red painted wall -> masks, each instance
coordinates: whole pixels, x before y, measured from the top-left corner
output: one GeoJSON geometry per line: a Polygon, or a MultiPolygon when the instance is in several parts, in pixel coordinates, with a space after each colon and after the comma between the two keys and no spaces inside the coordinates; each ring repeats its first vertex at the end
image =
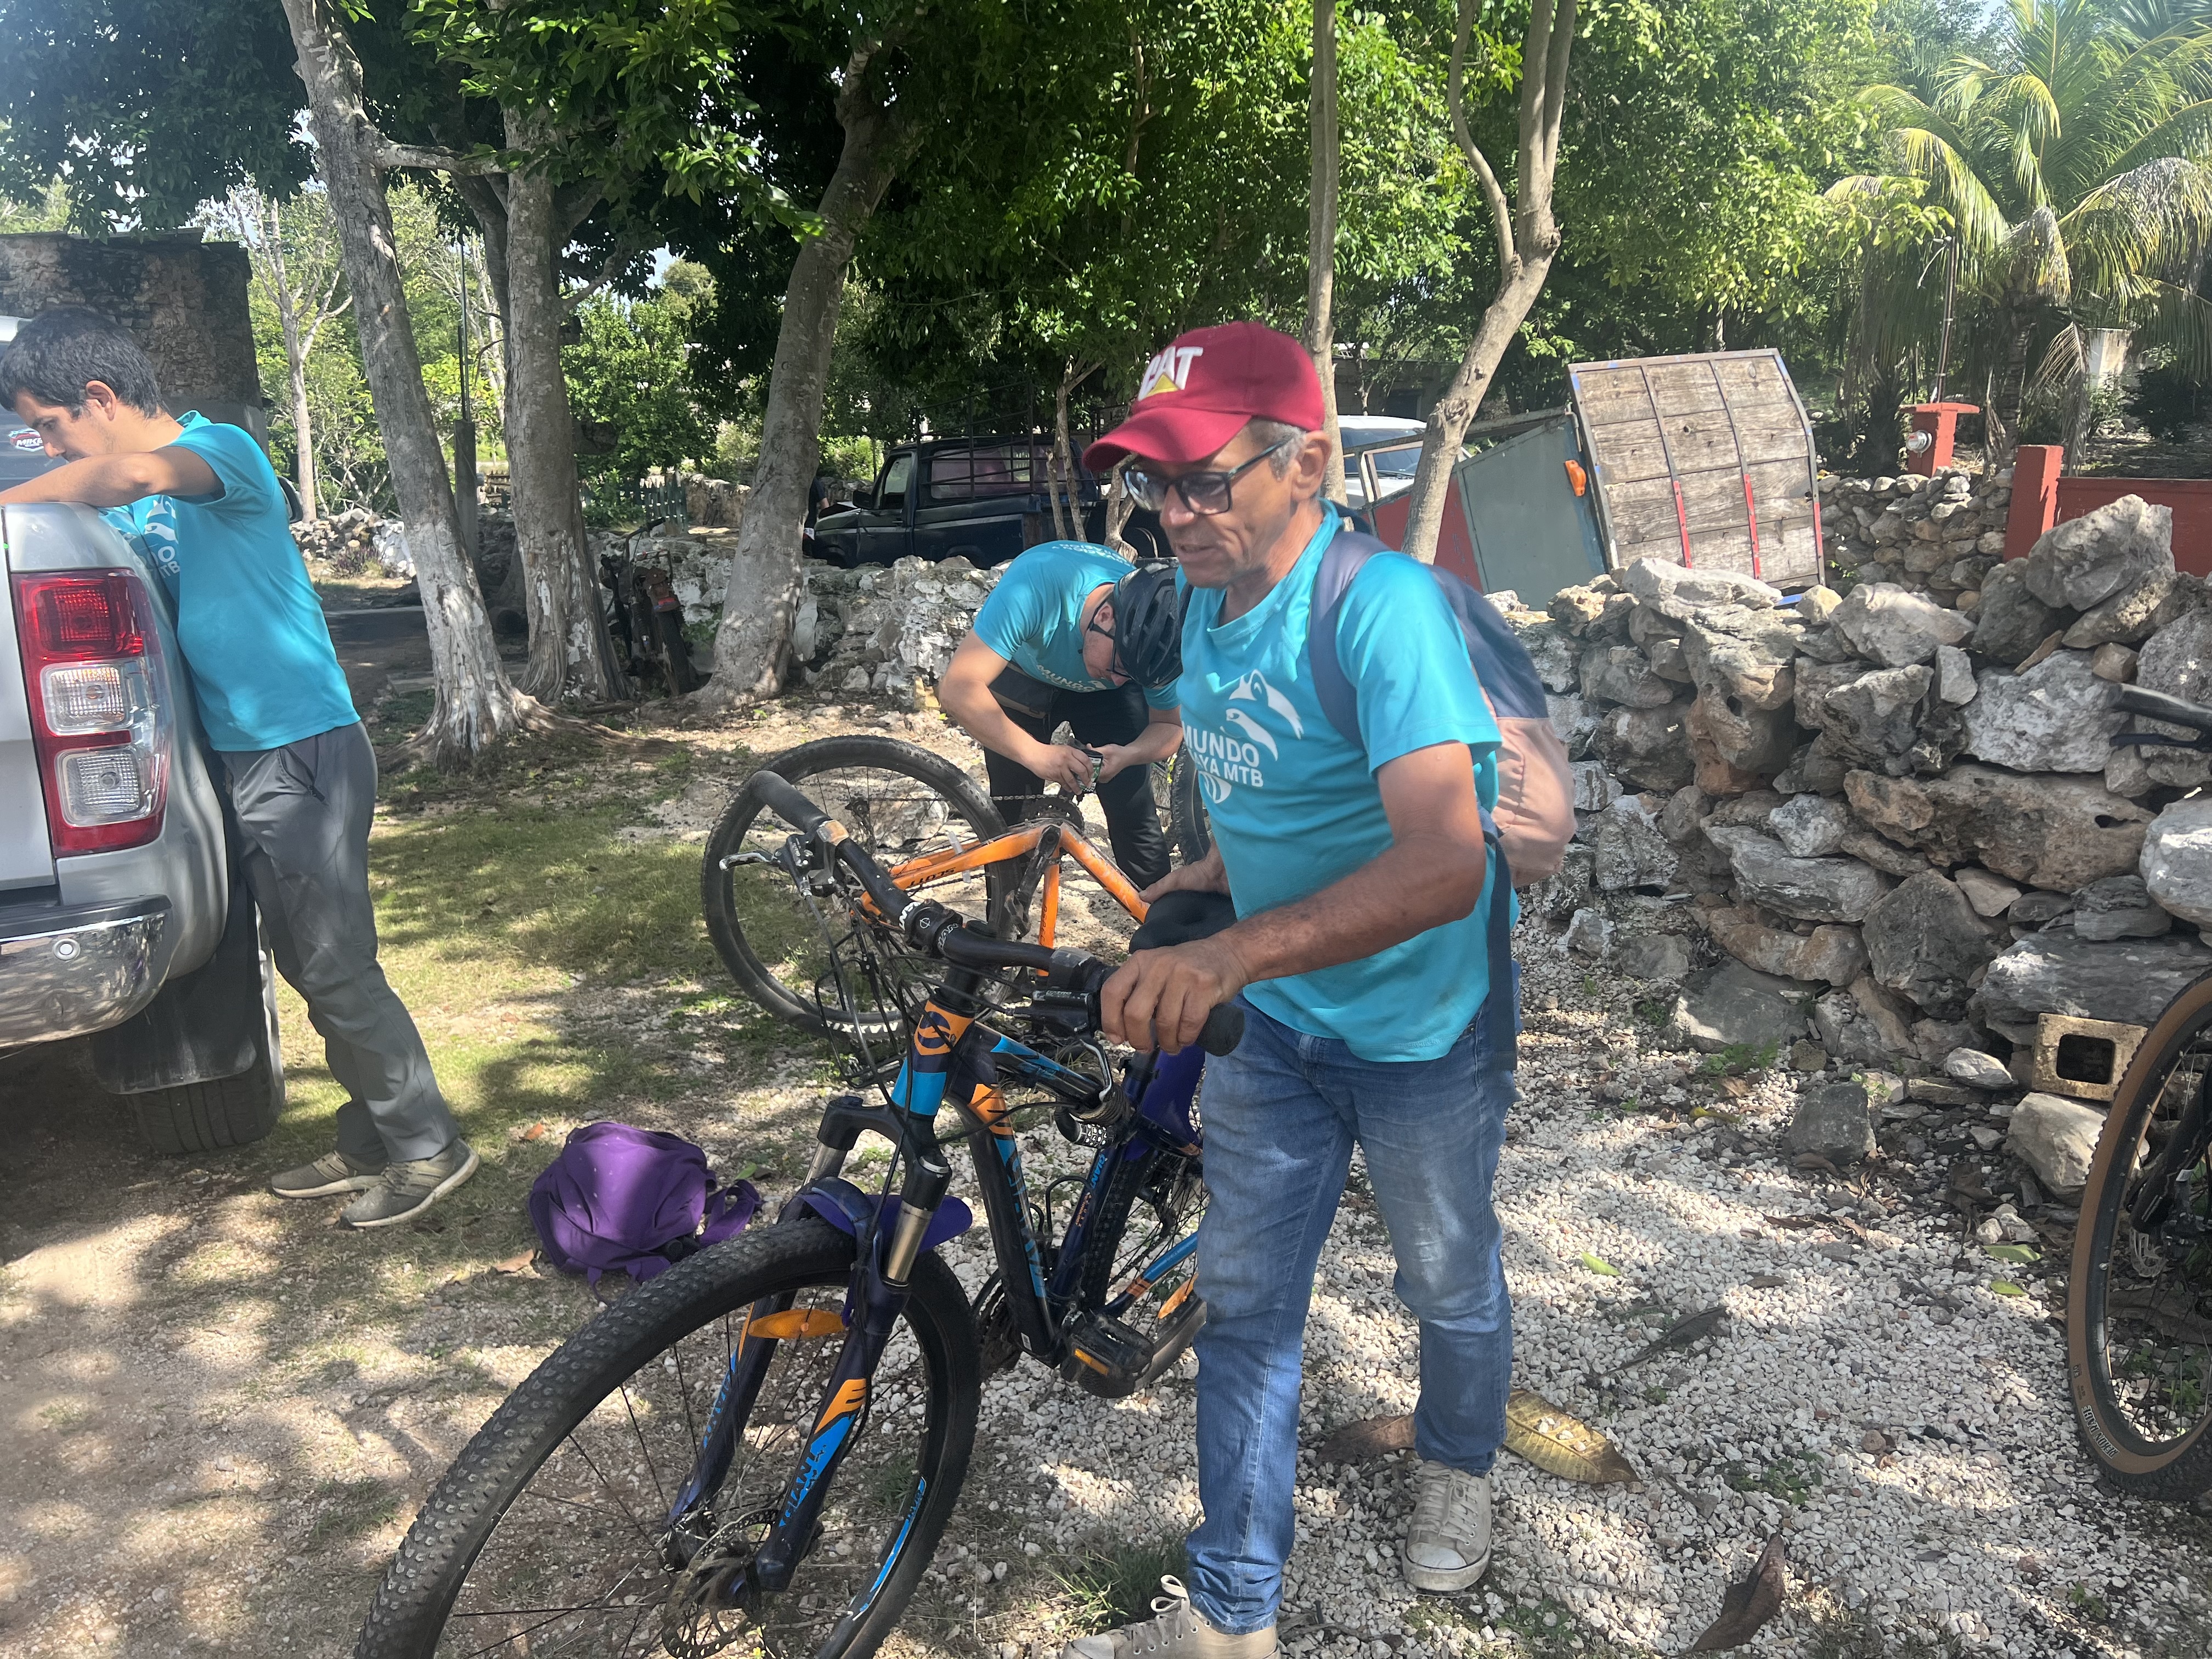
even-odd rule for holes
{"type": "Polygon", "coordinates": [[[2042,533],[2054,524],[2076,519],[2130,494],[2153,504],[2167,506],[2173,513],[2173,551],[2178,569],[2212,579],[2212,480],[2062,477],[2063,449],[2055,446],[2021,446],[2016,454],[2012,500],[2007,522],[2006,558],[2025,557],[2042,533]]]}
{"type": "MultiPolygon", "coordinates": [[[[1467,515],[1460,491],[1460,481],[1455,473],[1449,480],[1439,532],[1435,565],[1457,575],[1480,592],[1481,584],[1468,532],[1467,515]]],[[[1383,500],[1370,514],[1377,538],[1394,550],[1402,550],[1413,491],[1408,489],[1383,500]]]]}

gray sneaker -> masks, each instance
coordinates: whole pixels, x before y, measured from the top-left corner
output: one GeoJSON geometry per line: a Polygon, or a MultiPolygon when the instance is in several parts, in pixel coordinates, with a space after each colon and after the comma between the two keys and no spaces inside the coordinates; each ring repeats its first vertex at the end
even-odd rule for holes
{"type": "Polygon", "coordinates": [[[1272,1624],[1258,1631],[1234,1635],[1218,1632],[1191,1607],[1187,1589],[1177,1578],[1168,1575],[1160,1580],[1164,1595],[1152,1599],[1153,1619],[1075,1640],[1063,1649],[1060,1659],[1141,1659],[1141,1656],[1172,1656],[1174,1659],[1272,1659],[1277,1650],[1275,1629],[1272,1624]]]}
{"type": "Polygon", "coordinates": [[[386,1165],[376,1183],[343,1209],[341,1223],[349,1228],[366,1229],[392,1225],[417,1214],[471,1177],[479,1167],[479,1157],[465,1141],[457,1138],[439,1153],[425,1159],[393,1161],[386,1165]]]}
{"type": "Polygon", "coordinates": [[[1424,1461],[1418,1472],[1415,1504],[1401,1557],[1401,1569],[1407,1583],[1417,1589],[1449,1593],[1466,1590],[1481,1579],[1491,1560],[1492,1483],[1490,1475],[1472,1475],[1438,1462],[1424,1461]]]}
{"type": "Polygon", "coordinates": [[[373,1164],[357,1161],[341,1152],[333,1152],[304,1165],[283,1171],[271,1178],[268,1188],[276,1195],[288,1198],[317,1198],[365,1190],[379,1183],[384,1166],[381,1161],[373,1164]]]}

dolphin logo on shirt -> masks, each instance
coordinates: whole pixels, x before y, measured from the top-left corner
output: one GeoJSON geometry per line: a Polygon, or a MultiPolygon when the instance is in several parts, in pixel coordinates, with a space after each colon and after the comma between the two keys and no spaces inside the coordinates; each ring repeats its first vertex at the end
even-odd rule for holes
{"type": "MultiPolygon", "coordinates": [[[[1283,717],[1294,738],[1303,738],[1303,723],[1290,701],[1267,682],[1263,674],[1255,670],[1243,677],[1230,695],[1230,701],[1263,701],[1271,710],[1283,717]]],[[[1238,720],[1244,729],[1256,731],[1238,710],[1229,710],[1229,718],[1238,720]]],[[[1275,752],[1275,745],[1270,741],[1267,745],[1271,753],[1275,752]]]]}
{"type": "Polygon", "coordinates": [[[1271,735],[1245,711],[1231,707],[1224,711],[1224,719],[1245,734],[1256,744],[1265,748],[1271,757],[1279,757],[1278,745],[1271,735]]]}

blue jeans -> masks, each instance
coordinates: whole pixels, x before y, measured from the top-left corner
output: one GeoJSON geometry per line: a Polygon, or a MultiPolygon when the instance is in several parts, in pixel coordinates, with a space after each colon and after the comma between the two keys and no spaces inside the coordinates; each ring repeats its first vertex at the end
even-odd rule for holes
{"type": "Polygon", "coordinates": [[[1314,1277],[1358,1143],[1394,1246],[1396,1294],[1419,1321],[1421,1389],[1414,1421],[1417,1455],[1476,1474],[1489,1471],[1504,1437],[1512,1328],[1491,1189],[1513,1086],[1510,1060],[1493,1055],[1483,1021],[1443,1058],[1424,1062],[1367,1062],[1339,1041],[1303,1034],[1247,1006],[1246,1036],[1233,1055],[1208,1061],[1202,1099],[1207,1207],[1200,1232],[1199,1282],[1209,1314],[1198,1339],[1197,1439],[1202,1521],[1188,1538],[1188,1586],[1194,1607],[1218,1631],[1241,1634],[1273,1623],[1294,1535],[1293,1501],[1304,1335],[1314,1277]]]}

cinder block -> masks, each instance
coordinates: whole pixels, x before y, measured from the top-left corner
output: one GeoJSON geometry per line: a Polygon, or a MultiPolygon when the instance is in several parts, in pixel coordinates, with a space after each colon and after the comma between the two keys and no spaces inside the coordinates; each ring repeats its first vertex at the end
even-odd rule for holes
{"type": "Polygon", "coordinates": [[[2128,1066],[2148,1030],[2142,1026],[2048,1013],[2039,1015],[2029,1085],[2037,1091],[2101,1103],[2112,1101],[2128,1066]]]}

